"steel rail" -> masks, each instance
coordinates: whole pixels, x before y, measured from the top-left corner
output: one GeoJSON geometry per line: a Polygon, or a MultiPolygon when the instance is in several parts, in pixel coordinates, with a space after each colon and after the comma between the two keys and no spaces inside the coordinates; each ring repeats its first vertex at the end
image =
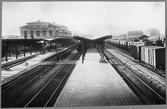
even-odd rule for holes
{"type": "MultiPolygon", "coordinates": [[[[164,104],[166,102],[166,99],[160,95],[158,92],[156,92],[154,89],[151,88],[147,83],[144,82],[142,79],[141,79],[135,74],[127,67],[108,51],[105,51],[108,52],[110,55],[112,55],[112,57],[114,57],[114,59],[115,59],[120,62],[119,63],[121,63],[121,65],[123,65],[125,68],[129,70],[129,73],[131,73],[134,76],[162,100],[164,104]]],[[[133,86],[134,86],[135,89],[136,91],[139,92],[140,95],[142,95],[141,97],[144,97],[143,99],[146,100],[147,103],[150,103],[150,102],[148,102],[148,100],[145,99],[145,97],[140,93],[140,91],[138,91],[138,90],[135,85],[133,85],[135,83],[131,82],[131,80],[128,79],[128,77],[126,77],[126,75],[124,73],[121,73],[122,75],[124,75],[124,76],[127,79],[127,81],[129,81],[131,85],[132,84],[133,86]],[[137,90],[136,90],[137,89],[137,90]]],[[[119,71],[120,73],[121,71],[119,71]]],[[[117,67],[117,66],[114,66],[117,67]]],[[[113,61],[111,60],[113,62],[113,61]]],[[[154,104],[154,103],[153,104],[154,104]]]]}
{"type": "MultiPolygon", "coordinates": [[[[34,98],[30,98],[32,99],[28,101],[30,102],[26,103],[27,104],[23,107],[30,107],[27,105],[31,105],[29,104],[33,102],[33,99],[34,101],[36,97],[39,96],[40,93],[43,93],[41,92],[47,89],[45,89],[49,84],[50,83],[51,83],[53,79],[54,81],[54,77],[55,79],[64,69],[68,64],[64,64],[57,72],[43,87],[35,94],[36,95],[32,97],[34,98]]],[[[71,66],[68,71],[67,71],[65,75],[59,84],[53,92],[52,94],[47,101],[44,106],[44,107],[47,106],[47,105],[50,101],[56,92],[62,84],[69,73],[73,67],[73,65],[71,65],[71,66]]],[[[75,58],[77,54],[71,57],[73,58],[69,59],[71,60],[75,58]]]]}
{"type": "MultiPolygon", "coordinates": [[[[118,53],[121,55],[129,59],[132,61],[139,64],[140,65],[144,67],[146,67],[145,65],[143,65],[143,64],[136,61],[131,57],[131,54],[128,52],[124,50],[123,50],[112,45],[109,44],[106,44],[108,46],[112,47],[112,48],[117,49],[117,50],[114,51],[118,53]],[[122,54],[121,52],[123,52],[122,54]],[[126,56],[125,54],[127,54],[126,56]],[[120,51],[122,51],[120,52],[120,51]],[[118,51],[117,51],[118,50],[118,51]],[[128,56],[127,56],[128,55],[128,56]]],[[[153,72],[164,78],[167,76],[156,72],[152,69],[151,68],[147,67],[148,68],[148,70],[152,71],[153,72]]],[[[107,47],[106,47],[107,48],[107,47]]]]}

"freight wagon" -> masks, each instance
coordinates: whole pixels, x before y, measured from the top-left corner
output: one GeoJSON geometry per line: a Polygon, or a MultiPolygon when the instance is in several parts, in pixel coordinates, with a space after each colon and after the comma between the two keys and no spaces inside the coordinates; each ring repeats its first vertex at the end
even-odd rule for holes
{"type": "MultiPolygon", "coordinates": [[[[127,51],[130,52],[131,56],[136,60],[137,60],[147,66],[148,64],[150,68],[161,69],[165,70],[165,47],[157,46],[156,47],[157,43],[155,41],[139,42],[128,41],[122,40],[112,40],[107,44],[110,44],[117,47],[127,51]]],[[[159,43],[158,45],[160,45],[159,43]]]]}
{"type": "Polygon", "coordinates": [[[140,62],[141,62],[141,47],[145,45],[140,44],[142,45],[131,45],[130,49],[131,47],[130,52],[132,57],[140,62]]]}
{"type": "Polygon", "coordinates": [[[153,67],[159,69],[165,69],[165,49],[164,47],[154,46],[142,46],[141,49],[141,61],[152,66],[153,67]]]}

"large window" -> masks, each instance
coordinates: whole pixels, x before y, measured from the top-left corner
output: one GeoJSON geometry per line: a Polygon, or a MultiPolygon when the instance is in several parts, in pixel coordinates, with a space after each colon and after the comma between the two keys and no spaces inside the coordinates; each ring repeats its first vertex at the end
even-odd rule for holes
{"type": "Polygon", "coordinates": [[[51,30],[49,30],[49,35],[52,36],[53,36],[53,31],[51,30]]]}
{"type": "Polygon", "coordinates": [[[26,40],[27,38],[27,31],[24,31],[24,36],[26,40]]]}
{"type": "Polygon", "coordinates": [[[46,36],[46,30],[43,30],[43,36],[46,36]]]}
{"type": "Polygon", "coordinates": [[[34,37],[34,31],[30,31],[31,38],[33,39],[34,37]]]}
{"type": "Polygon", "coordinates": [[[40,35],[40,31],[36,31],[37,36],[39,37],[40,35]]]}
{"type": "Polygon", "coordinates": [[[33,35],[34,33],[34,31],[30,31],[30,35],[33,35]]]}

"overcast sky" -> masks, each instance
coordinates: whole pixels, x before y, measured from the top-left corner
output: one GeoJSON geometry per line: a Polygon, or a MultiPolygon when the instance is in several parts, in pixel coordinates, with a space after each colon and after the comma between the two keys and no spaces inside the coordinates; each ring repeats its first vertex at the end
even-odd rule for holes
{"type": "Polygon", "coordinates": [[[159,32],[165,34],[165,2],[87,2],[83,2],[2,2],[2,35],[20,35],[20,27],[24,25],[28,22],[33,22],[38,20],[53,23],[53,22],[67,26],[69,31],[77,31],[86,34],[91,34],[95,37],[106,35],[110,34],[110,29],[113,36],[114,35],[121,34],[133,30],[140,30],[144,31],[150,28],[155,28],[161,31],[159,32]]]}

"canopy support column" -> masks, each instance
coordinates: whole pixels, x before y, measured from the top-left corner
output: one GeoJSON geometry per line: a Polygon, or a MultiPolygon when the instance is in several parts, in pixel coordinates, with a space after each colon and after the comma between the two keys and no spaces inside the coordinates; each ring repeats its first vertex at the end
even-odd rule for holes
{"type": "Polygon", "coordinates": [[[24,58],[25,56],[25,44],[23,44],[24,50],[24,58]]]}
{"type": "Polygon", "coordinates": [[[102,57],[102,61],[104,58],[104,41],[102,41],[101,44],[101,49],[102,57]]]}
{"type": "Polygon", "coordinates": [[[5,43],[5,53],[6,63],[8,60],[7,49],[7,45],[5,43]]]}
{"type": "Polygon", "coordinates": [[[31,44],[29,47],[30,55],[32,55],[31,46],[31,44]]]}
{"type": "Polygon", "coordinates": [[[82,54],[82,63],[84,63],[84,58],[85,46],[84,42],[83,41],[81,42],[82,50],[81,48],[82,54]]]}
{"type": "Polygon", "coordinates": [[[11,57],[11,45],[9,45],[9,57],[11,57]]]}
{"type": "Polygon", "coordinates": [[[18,48],[16,43],[15,45],[15,51],[16,59],[18,59],[18,48]]]}

